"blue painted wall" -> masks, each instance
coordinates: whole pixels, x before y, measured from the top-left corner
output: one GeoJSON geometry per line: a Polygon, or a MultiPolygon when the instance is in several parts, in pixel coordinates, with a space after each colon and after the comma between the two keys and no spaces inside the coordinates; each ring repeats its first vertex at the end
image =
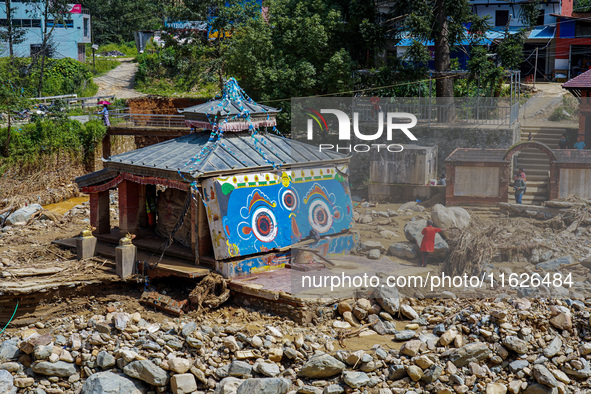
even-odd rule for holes
{"type": "MultiPolygon", "coordinates": [[[[78,60],[83,60],[84,52],[81,47],[79,53],[79,44],[91,43],[91,18],[87,11],[83,9],[81,13],[71,13],[63,18],[72,22],[64,26],[56,25],[52,34],[52,39],[54,50],[52,57],[57,58],[69,57],[78,60]]],[[[40,1],[35,3],[30,3],[12,2],[11,6],[13,10],[12,18],[22,20],[31,27],[25,27],[26,32],[24,41],[14,47],[15,55],[19,57],[27,57],[31,56],[31,45],[40,45],[42,42],[44,21],[42,11],[44,2],[40,1]]],[[[7,42],[0,42],[0,56],[5,57],[9,55],[7,42]]],[[[6,19],[6,8],[3,1],[0,5],[0,19],[6,19]]]]}

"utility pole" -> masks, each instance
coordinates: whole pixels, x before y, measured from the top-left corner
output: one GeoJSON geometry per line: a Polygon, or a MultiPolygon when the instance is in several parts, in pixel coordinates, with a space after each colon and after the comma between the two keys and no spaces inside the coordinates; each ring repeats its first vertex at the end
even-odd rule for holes
{"type": "Polygon", "coordinates": [[[536,53],[534,69],[533,87],[535,90],[535,85],[537,73],[538,55],[538,47],[536,47],[536,53]]]}

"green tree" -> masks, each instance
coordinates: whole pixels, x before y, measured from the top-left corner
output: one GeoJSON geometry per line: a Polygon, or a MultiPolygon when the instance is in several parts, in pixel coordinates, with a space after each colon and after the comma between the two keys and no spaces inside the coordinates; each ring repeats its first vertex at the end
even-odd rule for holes
{"type": "Polygon", "coordinates": [[[94,42],[98,44],[116,43],[129,42],[134,40],[134,31],[158,29],[161,27],[167,12],[170,10],[182,9],[187,10],[187,7],[180,5],[178,1],[172,0],[85,0],[83,3],[84,7],[88,8],[92,16],[92,26],[94,42]]]}
{"type": "Polygon", "coordinates": [[[14,121],[13,116],[14,112],[20,110],[28,105],[30,102],[25,96],[21,87],[16,84],[17,78],[14,78],[14,75],[9,75],[4,78],[0,78],[0,114],[5,119],[7,126],[6,140],[4,141],[3,152],[4,156],[8,157],[10,153],[10,145],[12,130],[12,125],[14,121]]]}
{"type": "Polygon", "coordinates": [[[467,37],[465,25],[470,23],[472,31],[485,31],[487,26],[485,18],[480,18],[474,14],[469,0],[401,0],[394,3],[392,14],[400,18],[404,22],[399,24],[399,33],[408,33],[418,41],[424,43],[430,41],[434,43],[434,55],[436,86],[436,97],[453,97],[453,77],[449,75],[451,68],[451,49],[461,44],[467,37]]]}
{"type": "Polygon", "coordinates": [[[228,72],[240,78],[243,87],[257,98],[263,100],[338,92],[351,87],[352,60],[349,51],[340,45],[340,35],[344,30],[342,15],[338,9],[330,6],[328,2],[313,0],[276,0],[265,3],[268,7],[267,20],[261,18],[252,20],[243,28],[236,32],[233,45],[228,54],[228,72]]]}
{"type": "Polygon", "coordinates": [[[4,0],[4,4],[6,19],[5,25],[0,27],[0,41],[5,41],[8,45],[9,56],[12,58],[14,57],[14,46],[19,44],[24,41],[25,30],[19,26],[16,26],[13,20],[13,13],[16,7],[12,7],[12,0],[4,0]]]}

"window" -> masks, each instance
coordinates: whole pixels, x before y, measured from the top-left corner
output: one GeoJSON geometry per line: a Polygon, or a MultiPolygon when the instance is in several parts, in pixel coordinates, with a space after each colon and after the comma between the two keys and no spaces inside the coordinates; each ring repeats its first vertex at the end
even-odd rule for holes
{"type": "Polygon", "coordinates": [[[582,21],[578,20],[580,21],[576,21],[575,30],[575,37],[578,38],[586,38],[591,37],[591,24],[590,22],[582,21]]]}
{"type": "Polygon", "coordinates": [[[545,10],[541,9],[540,8],[539,13],[536,23],[537,26],[541,26],[544,25],[545,14],[545,10]]]}
{"type": "MultiPolygon", "coordinates": [[[[17,27],[21,27],[25,28],[32,27],[41,27],[41,20],[39,19],[12,19],[12,26],[17,27]]],[[[0,26],[7,26],[8,24],[8,20],[6,19],[0,19],[0,26]]]]}
{"type": "Polygon", "coordinates": [[[63,27],[69,28],[73,28],[74,26],[73,20],[60,20],[56,21],[47,19],[49,20],[46,20],[46,27],[53,27],[55,23],[55,28],[65,28],[63,27]],[[65,22],[65,27],[64,25],[65,22]]]}
{"type": "Polygon", "coordinates": [[[89,37],[89,20],[88,18],[84,18],[83,21],[83,33],[84,37],[89,37]]]}
{"type": "Polygon", "coordinates": [[[509,11],[507,10],[497,10],[495,13],[495,26],[506,26],[509,21],[509,11]]]}
{"type": "Polygon", "coordinates": [[[30,47],[30,56],[32,57],[37,55],[41,53],[42,44],[31,44],[30,47]]]}

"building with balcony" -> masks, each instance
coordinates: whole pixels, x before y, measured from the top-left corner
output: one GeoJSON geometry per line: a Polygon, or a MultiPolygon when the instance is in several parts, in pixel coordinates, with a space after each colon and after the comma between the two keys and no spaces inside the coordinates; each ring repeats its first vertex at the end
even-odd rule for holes
{"type": "Polygon", "coordinates": [[[553,16],[557,19],[556,57],[555,66],[557,75],[558,73],[564,78],[572,78],[590,69],[591,69],[591,1],[583,0],[562,0],[562,6],[559,12],[553,16]]]}
{"type": "MultiPolygon", "coordinates": [[[[50,57],[59,58],[69,57],[81,61],[85,61],[85,44],[91,43],[91,18],[88,10],[82,8],[80,4],[69,4],[70,12],[61,19],[56,20],[52,18],[44,19],[43,15],[44,1],[24,2],[12,0],[10,6],[12,10],[11,14],[12,26],[18,29],[24,29],[22,41],[13,46],[15,56],[22,57],[33,56],[42,49],[44,26],[49,30],[53,27],[50,42],[50,57]]],[[[4,2],[0,7],[0,29],[5,30],[8,23],[7,12],[4,2]]],[[[3,40],[0,44],[0,56],[4,57],[9,55],[8,43],[3,40]]]]}

